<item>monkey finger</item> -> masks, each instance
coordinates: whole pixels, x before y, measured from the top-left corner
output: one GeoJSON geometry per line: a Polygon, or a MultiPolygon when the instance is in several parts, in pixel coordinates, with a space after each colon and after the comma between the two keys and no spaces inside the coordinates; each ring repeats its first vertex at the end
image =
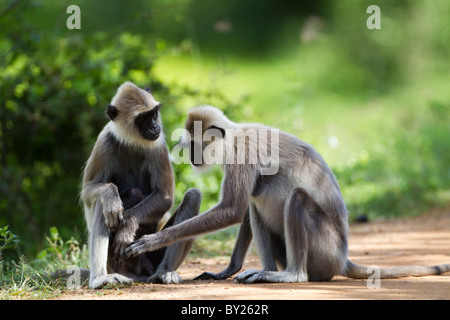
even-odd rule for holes
{"type": "Polygon", "coordinates": [[[251,283],[247,281],[257,274],[261,272],[260,271],[253,269],[249,269],[240,273],[235,277],[234,282],[239,283],[251,283]]]}
{"type": "Polygon", "coordinates": [[[123,256],[126,258],[131,258],[135,257],[141,253],[140,250],[141,252],[140,246],[142,246],[138,243],[142,240],[138,240],[133,242],[124,250],[123,256]]]}
{"type": "Polygon", "coordinates": [[[119,211],[117,214],[118,224],[122,221],[123,221],[123,211],[119,211]]]}
{"type": "Polygon", "coordinates": [[[163,244],[159,241],[160,237],[159,238],[158,232],[157,234],[153,234],[145,235],[138,240],[135,241],[131,243],[125,251],[124,253],[127,258],[136,256],[143,253],[153,251],[163,247],[163,244]]]}
{"type": "Polygon", "coordinates": [[[124,252],[124,256],[127,258],[134,257],[145,252],[152,251],[151,245],[149,241],[147,241],[147,239],[148,235],[141,237],[140,239],[133,242],[126,248],[124,252]]]}
{"type": "Polygon", "coordinates": [[[114,246],[114,254],[116,257],[121,255],[120,253],[124,251],[122,248],[121,243],[116,243],[115,241],[114,246]]]}
{"type": "Polygon", "coordinates": [[[116,238],[113,245],[114,247],[114,252],[115,256],[119,256],[117,257],[123,256],[124,253],[127,246],[129,242],[122,240],[124,239],[119,239],[119,237],[116,237],[116,238]]]}
{"type": "Polygon", "coordinates": [[[105,220],[105,222],[107,226],[110,230],[115,231],[115,229],[118,227],[116,226],[119,224],[114,221],[115,219],[113,215],[109,215],[105,220]]]}

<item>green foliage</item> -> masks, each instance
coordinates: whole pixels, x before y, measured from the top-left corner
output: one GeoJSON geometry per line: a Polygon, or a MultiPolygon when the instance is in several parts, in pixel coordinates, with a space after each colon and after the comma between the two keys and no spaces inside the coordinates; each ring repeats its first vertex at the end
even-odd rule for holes
{"type": "Polygon", "coordinates": [[[448,118],[450,114],[450,101],[447,97],[446,103],[431,102],[423,107],[417,106],[414,113],[405,113],[404,108],[400,108],[398,114],[390,113],[396,120],[395,124],[403,123],[403,127],[396,127],[386,126],[383,135],[378,137],[377,144],[373,146],[368,146],[352,161],[340,168],[336,168],[335,172],[340,184],[349,209],[351,218],[364,213],[372,218],[419,214],[433,206],[447,205],[449,197],[450,184],[449,155],[447,143],[449,136],[448,118]]]}
{"type": "Polygon", "coordinates": [[[6,227],[0,227],[0,287],[3,286],[3,276],[4,270],[3,266],[4,260],[3,255],[3,251],[7,249],[15,248],[20,241],[19,241],[18,237],[9,230],[8,231],[8,226],[4,226],[6,227]]]}
{"type": "Polygon", "coordinates": [[[2,281],[0,284],[0,300],[17,298],[34,299],[50,298],[60,295],[65,289],[65,284],[57,280],[52,279],[49,275],[34,267],[28,262],[25,256],[21,256],[18,262],[13,260],[5,264],[4,271],[2,265],[2,281]]]}
{"type": "Polygon", "coordinates": [[[6,226],[1,228],[0,229],[0,255],[3,250],[10,249],[14,249],[19,244],[20,240],[19,240],[17,235],[13,234],[8,228],[10,226],[6,226]]]}
{"type": "Polygon", "coordinates": [[[89,253],[86,245],[80,245],[79,241],[73,237],[65,241],[61,237],[57,228],[53,226],[50,230],[50,236],[46,236],[46,243],[44,249],[39,252],[36,259],[30,262],[23,254],[18,260],[2,260],[0,255],[0,299],[23,298],[34,299],[49,298],[59,295],[67,289],[66,279],[50,276],[54,271],[67,269],[71,266],[76,266],[80,268],[87,268],[88,264],[89,253]]]}
{"type": "Polygon", "coordinates": [[[81,241],[72,236],[68,241],[64,241],[56,227],[52,227],[50,230],[50,236],[46,236],[46,247],[37,254],[37,258],[32,263],[37,266],[43,266],[50,271],[55,271],[58,269],[66,269],[70,266],[76,265],[80,268],[88,268],[89,264],[89,253],[86,244],[80,244],[81,241]]]}
{"type": "MultiPolygon", "coordinates": [[[[104,110],[120,84],[129,80],[143,87],[150,87],[158,99],[167,103],[162,111],[166,133],[182,127],[186,108],[176,103],[180,96],[186,95],[197,101],[204,101],[203,97],[211,97],[211,92],[191,91],[173,86],[169,89],[152,74],[154,59],[160,54],[156,47],[149,46],[142,36],[125,32],[118,35],[95,32],[89,35],[75,34],[64,37],[56,37],[31,28],[20,14],[28,9],[23,2],[19,2],[4,18],[0,41],[0,152],[2,169],[0,173],[0,224],[11,224],[20,236],[26,253],[34,252],[42,241],[42,231],[53,225],[58,225],[63,235],[67,235],[74,231],[72,226],[85,226],[78,199],[80,177],[83,165],[88,157],[97,135],[107,121],[104,110]]],[[[177,179],[177,201],[181,200],[184,188],[202,184],[203,179],[185,178],[186,167],[175,168],[177,179]]],[[[217,198],[217,186],[221,178],[220,173],[207,178],[207,184],[215,187],[204,195],[205,203],[211,204],[211,197],[217,198]]],[[[218,96],[215,100],[225,109],[231,103],[218,96]]]]}

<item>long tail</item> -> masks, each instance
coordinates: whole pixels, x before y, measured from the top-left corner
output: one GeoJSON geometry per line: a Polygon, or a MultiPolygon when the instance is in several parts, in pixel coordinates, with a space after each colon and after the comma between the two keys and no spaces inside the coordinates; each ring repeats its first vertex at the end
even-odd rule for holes
{"type": "MultiPolygon", "coordinates": [[[[405,277],[412,276],[418,276],[416,277],[431,275],[439,275],[450,271],[450,264],[442,264],[444,265],[428,266],[405,266],[382,268],[379,269],[379,274],[381,279],[388,279],[405,277]]],[[[367,279],[374,275],[374,269],[370,267],[361,266],[355,264],[349,260],[347,260],[345,269],[343,275],[350,278],[359,279],[367,279]]]]}

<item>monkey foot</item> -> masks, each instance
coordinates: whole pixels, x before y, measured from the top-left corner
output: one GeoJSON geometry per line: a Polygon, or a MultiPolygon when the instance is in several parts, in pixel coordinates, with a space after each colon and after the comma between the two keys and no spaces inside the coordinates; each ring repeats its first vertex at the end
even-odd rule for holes
{"type": "Polygon", "coordinates": [[[147,283],[172,284],[178,284],[182,282],[182,280],[176,271],[167,271],[169,272],[160,273],[156,273],[148,278],[146,281],[147,283]]]}
{"type": "Polygon", "coordinates": [[[222,280],[227,278],[218,273],[205,272],[193,279],[196,280],[222,280]]]}
{"type": "Polygon", "coordinates": [[[113,274],[101,275],[90,279],[89,287],[93,289],[99,289],[105,286],[105,285],[112,284],[131,285],[133,282],[133,280],[122,275],[115,273],[113,274]]]}
{"type": "Polygon", "coordinates": [[[307,282],[308,278],[306,274],[298,274],[285,271],[261,271],[250,269],[238,274],[235,278],[235,282],[240,283],[288,283],[307,282]]]}

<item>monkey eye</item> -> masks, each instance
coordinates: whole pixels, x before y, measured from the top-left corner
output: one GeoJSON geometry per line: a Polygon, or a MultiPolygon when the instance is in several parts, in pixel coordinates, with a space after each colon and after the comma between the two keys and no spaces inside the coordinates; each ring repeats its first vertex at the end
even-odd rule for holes
{"type": "Polygon", "coordinates": [[[158,104],[153,108],[151,112],[153,112],[152,117],[153,120],[156,121],[158,117],[158,114],[160,107],[164,104],[160,103],[158,104]]]}

